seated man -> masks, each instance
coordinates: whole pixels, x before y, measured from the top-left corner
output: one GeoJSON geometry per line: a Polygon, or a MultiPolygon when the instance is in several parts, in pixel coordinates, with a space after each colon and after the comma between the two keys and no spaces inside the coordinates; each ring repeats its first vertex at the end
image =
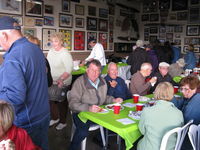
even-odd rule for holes
{"type": "Polygon", "coordinates": [[[108,64],[108,74],[105,78],[106,81],[108,86],[108,90],[107,94],[116,98],[119,97],[123,99],[124,100],[131,98],[132,96],[130,92],[127,87],[126,83],[125,82],[122,78],[118,77],[118,68],[116,64],[112,62],[108,64]]]}
{"type": "Polygon", "coordinates": [[[88,133],[88,128],[89,130],[90,125],[94,124],[93,122],[89,121],[88,120],[85,124],[79,119],[78,114],[78,113],[83,111],[98,112],[100,109],[99,105],[107,104],[115,102],[121,103],[123,100],[120,98],[114,98],[111,96],[107,96],[107,86],[106,81],[102,78],[100,76],[101,65],[99,61],[95,59],[89,62],[88,61],[86,73],[77,79],[76,80],[73,85],[71,92],[70,90],[69,101],[69,106],[73,113],[72,115],[76,128],[75,135],[74,133],[73,139],[70,145],[69,150],[77,150],[81,143],[84,138],[87,137],[88,133]]]}
{"type": "Polygon", "coordinates": [[[155,82],[156,84],[156,80],[158,80],[154,77],[152,78],[148,81],[147,82],[145,81],[146,77],[147,77],[151,74],[152,68],[151,64],[149,63],[143,63],[141,66],[140,71],[138,71],[134,74],[133,75],[131,78],[131,82],[130,89],[132,94],[138,94],[142,96],[147,94],[151,87],[155,82]]]}

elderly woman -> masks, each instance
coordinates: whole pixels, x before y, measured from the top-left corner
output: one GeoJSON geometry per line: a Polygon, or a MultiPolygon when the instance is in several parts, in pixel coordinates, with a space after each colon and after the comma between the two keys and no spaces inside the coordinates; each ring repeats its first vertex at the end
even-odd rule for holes
{"type": "MultiPolygon", "coordinates": [[[[197,89],[198,86],[199,88],[199,79],[195,76],[188,76],[184,78],[183,78],[180,83],[180,89],[183,94],[184,98],[181,100],[173,100],[173,102],[177,108],[181,110],[183,113],[185,125],[189,120],[194,120],[194,122],[193,123],[197,125],[200,124],[200,108],[199,110],[200,102],[200,93],[196,93],[197,89]]],[[[182,149],[187,150],[193,149],[192,148],[188,138],[186,138],[182,147],[182,149]]]]}
{"type": "Polygon", "coordinates": [[[53,80],[53,84],[49,89],[50,108],[51,112],[51,117],[50,126],[55,125],[53,124],[59,123],[56,127],[57,131],[63,129],[66,125],[67,105],[66,95],[67,91],[69,88],[72,80],[72,76],[71,73],[73,69],[73,62],[72,57],[68,50],[63,46],[63,37],[62,33],[56,33],[51,36],[52,49],[48,52],[47,58],[49,62],[51,70],[53,80]],[[59,111],[59,116],[58,114],[59,111]]]}
{"type": "Polygon", "coordinates": [[[34,144],[29,136],[25,130],[17,127],[14,124],[13,126],[14,115],[14,111],[12,106],[8,103],[4,101],[0,100],[0,149],[7,150],[40,150],[40,148],[35,145],[34,144]]]}
{"type": "MultiPolygon", "coordinates": [[[[146,108],[143,110],[139,124],[139,129],[140,131],[144,136],[139,142],[137,146],[137,150],[159,150],[162,138],[166,132],[176,127],[178,127],[182,126],[184,122],[183,119],[183,115],[181,111],[176,108],[172,102],[170,102],[173,97],[174,93],[174,90],[172,85],[168,82],[162,82],[156,87],[154,97],[157,100],[154,106],[146,108]]],[[[167,144],[168,149],[174,149],[175,147],[176,142],[175,135],[170,138],[170,140],[167,144]]]]}

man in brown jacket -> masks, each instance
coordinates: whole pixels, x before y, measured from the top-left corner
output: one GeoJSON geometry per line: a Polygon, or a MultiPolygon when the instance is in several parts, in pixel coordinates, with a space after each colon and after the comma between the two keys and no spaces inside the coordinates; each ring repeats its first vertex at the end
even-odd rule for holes
{"type": "Polygon", "coordinates": [[[131,81],[130,88],[132,94],[139,94],[141,96],[148,94],[147,93],[150,89],[151,85],[154,85],[156,83],[157,79],[157,78],[154,77],[152,78],[148,81],[147,82],[145,81],[146,77],[148,77],[151,73],[152,69],[152,65],[149,63],[143,63],[141,66],[140,71],[138,71],[131,77],[131,81]]]}
{"type": "Polygon", "coordinates": [[[77,150],[79,147],[82,141],[88,134],[88,130],[90,126],[90,125],[94,124],[93,122],[89,121],[88,120],[85,124],[79,119],[78,114],[80,112],[84,111],[97,112],[101,109],[99,105],[107,104],[115,102],[121,103],[122,102],[122,98],[114,98],[111,96],[107,96],[107,86],[106,81],[102,78],[100,76],[101,69],[101,65],[99,61],[95,59],[89,62],[88,61],[87,67],[86,74],[85,74],[77,79],[74,83],[71,92],[70,90],[69,101],[69,106],[73,113],[72,115],[76,128],[75,135],[74,133],[73,139],[70,145],[69,150],[77,150]]]}

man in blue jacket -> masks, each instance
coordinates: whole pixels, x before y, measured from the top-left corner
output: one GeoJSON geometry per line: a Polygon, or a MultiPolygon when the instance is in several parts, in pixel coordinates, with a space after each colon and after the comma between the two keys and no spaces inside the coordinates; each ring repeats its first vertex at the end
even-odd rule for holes
{"type": "Polygon", "coordinates": [[[14,106],[15,112],[15,119],[14,124],[17,126],[25,129],[31,137],[34,143],[39,146],[44,150],[48,150],[48,136],[49,114],[48,91],[47,77],[46,74],[45,58],[40,48],[36,45],[30,42],[25,38],[22,35],[19,24],[14,19],[10,17],[5,16],[0,18],[0,46],[7,52],[3,55],[4,60],[0,67],[0,99],[6,100],[14,106]]]}

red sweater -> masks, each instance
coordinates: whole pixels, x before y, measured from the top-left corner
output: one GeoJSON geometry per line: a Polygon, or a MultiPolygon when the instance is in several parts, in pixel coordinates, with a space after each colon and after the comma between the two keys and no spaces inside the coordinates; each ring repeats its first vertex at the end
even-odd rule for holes
{"type": "Polygon", "coordinates": [[[40,148],[33,143],[30,137],[24,129],[16,127],[14,124],[7,132],[7,139],[9,139],[15,143],[15,150],[41,150],[41,148],[40,148]]]}

